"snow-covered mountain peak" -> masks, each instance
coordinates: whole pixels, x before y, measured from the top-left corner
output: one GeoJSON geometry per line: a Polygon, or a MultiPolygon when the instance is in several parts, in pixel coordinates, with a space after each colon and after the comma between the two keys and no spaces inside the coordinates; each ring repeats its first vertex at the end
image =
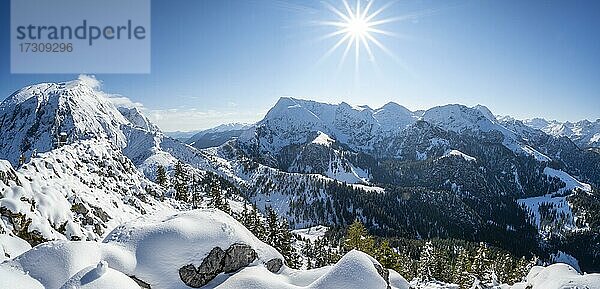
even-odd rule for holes
{"type": "Polygon", "coordinates": [[[473,107],[473,108],[481,112],[487,118],[491,121],[493,122],[497,122],[497,120],[493,113],[487,107],[483,105],[479,105],[479,104],[473,107]]]}
{"type": "Polygon", "coordinates": [[[71,143],[76,140],[100,137],[109,139],[118,146],[124,146],[126,142],[125,137],[121,131],[119,126],[130,123],[106,97],[104,93],[82,80],[75,80],[70,82],[56,83],[43,83],[26,87],[14,93],[0,104],[0,155],[5,156],[12,164],[17,164],[21,155],[29,157],[35,152],[45,152],[65,143],[71,143]]]}
{"type": "Polygon", "coordinates": [[[134,126],[142,129],[147,131],[156,132],[160,131],[157,125],[153,123],[143,114],[139,108],[135,107],[128,108],[126,107],[118,107],[118,111],[134,126]]]}
{"type": "Polygon", "coordinates": [[[552,124],[556,124],[558,122],[553,121],[549,121],[545,119],[541,118],[531,118],[533,119],[529,119],[523,120],[523,123],[530,127],[537,129],[542,129],[552,124]]]}
{"type": "Polygon", "coordinates": [[[389,102],[380,108],[375,111],[374,116],[377,120],[383,131],[399,131],[412,124],[418,119],[417,115],[403,106],[393,102],[389,102]]]}
{"type": "Polygon", "coordinates": [[[23,88],[17,91],[10,96],[0,105],[0,109],[4,109],[24,102],[32,98],[45,99],[59,96],[64,94],[72,96],[77,96],[81,95],[92,94],[95,90],[93,87],[80,80],[75,80],[71,81],[58,83],[43,83],[31,85],[23,88]]]}
{"type": "Polygon", "coordinates": [[[414,113],[405,107],[397,103],[393,102],[388,102],[380,108],[376,110],[376,112],[387,111],[392,111],[395,113],[409,115],[413,115],[414,113]]]}
{"type": "Polygon", "coordinates": [[[382,133],[393,134],[398,132],[417,121],[417,116],[406,108],[394,103],[389,103],[380,108],[375,110],[366,105],[356,106],[343,102],[339,104],[332,104],[286,97],[282,97],[260,122],[258,122],[256,131],[245,133],[239,138],[244,142],[257,136],[262,138],[259,142],[262,150],[274,152],[290,144],[298,144],[307,142],[312,135],[319,131],[354,148],[371,148],[375,137],[382,133]]]}
{"type": "Polygon", "coordinates": [[[262,121],[262,123],[270,121],[301,121],[304,123],[317,123],[321,122],[320,118],[309,108],[314,107],[314,102],[302,100],[286,97],[281,97],[278,101],[268,112],[262,121]]]}
{"type": "Polygon", "coordinates": [[[491,112],[487,108],[480,106],[470,108],[466,106],[457,104],[449,104],[432,108],[426,111],[421,119],[438,126],[444,129],[457,132],[470,131],[483,131],[500,130],[499,126],[495,122],[495,118],[491,112]]]}

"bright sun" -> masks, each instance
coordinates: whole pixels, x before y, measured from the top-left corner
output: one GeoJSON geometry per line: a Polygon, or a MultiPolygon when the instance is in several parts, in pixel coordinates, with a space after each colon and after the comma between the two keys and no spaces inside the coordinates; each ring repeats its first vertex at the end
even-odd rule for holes
{"type": "Polygon", "coordinates": [[[361,0],[356,0],[356,4],[353,8],[346,0],[342,0],[344,7],[343,12],[331,5],[326,3],[327,7],[339,17],[338,21],[325,21],[320,23],[324,25],[336,27],[336,30],[323,38],[328,38],[336,36],[342,37],[327,51],[324,57],[328,56],[344,44],[345,46],[341,62],[345,60],[350,50],[354,47],[355,61],[357,65],[360,55],[361,48],[365,50],[370,60],[374,60],[371,44],[373,44],[385,52],[389,54],[387,49],[376,37],[377,34],[390,35],[392,34],[375,27],[395,20],[391,19],[374,20],[387,6],[383,6],[372,12],[370,11],[374,0],[365,0],[366,5],[361,5],[361,0]]]}

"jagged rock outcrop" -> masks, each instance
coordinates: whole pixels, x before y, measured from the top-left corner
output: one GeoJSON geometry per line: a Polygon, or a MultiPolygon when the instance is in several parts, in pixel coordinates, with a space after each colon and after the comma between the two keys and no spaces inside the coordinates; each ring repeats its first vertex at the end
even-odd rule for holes
{"type": "Polygon", "coordinates": [[[257,252],[248,245],[244,244],[234,243],[225,251],[218,247],[214,247],[203,261],[200,266],[196,268],[193,264],[189,264],[179,269],[179,274],[182,281],[188,286],[194,288],[198,288],[205,285],[218,275],[221,273],[229,273],[234,272],[242,268],[247,266],[257,258],[257,252]]]}
{"type": "Polygon", "coordinates": [[[222,272],[223,266],[223,259],[226,253],[220,248],[215,246],[210,252],[208,256],[202,261],[201,265],[197,269],[193,264],[189,264],[181,268],[179,271],[180,276],[182,281],[187,285],[194,288],[198,288],[206,284],[220,273],[222,272]]]}
{"type": "Polygon", "coordinates": [[[128,276],[133,280],[143,289],[151,289],[151,288],[150,284],[147,283],[140,279],[135,276],[128,276]]]}
{"type": "Polygon", "coordinates": [[[234,272],[246,266],[252,262],[257,258],[257,253],[250,246],[243,244],[232,244],[226,251],[223,260],[223,271],[226,273],[234,272]]]}

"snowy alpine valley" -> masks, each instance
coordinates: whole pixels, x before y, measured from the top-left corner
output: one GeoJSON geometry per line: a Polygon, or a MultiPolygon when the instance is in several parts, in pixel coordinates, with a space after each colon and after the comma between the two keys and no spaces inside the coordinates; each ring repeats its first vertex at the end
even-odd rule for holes
{"type": "Polygon", "coordinates": [[[82,78],[66,82],[33,84],[16,91],[0,104],[0,289],[187,289],[191,288],[322,289],[492,288],[499,289],[600,289],[600,120],[568,122],[540,119],[521,119],[497,115],[484,106],[445,105],[414,112],[392,101],[379,108],[344,103],[332,104],[282,96],[258,123],[227,124],[194,133],[164,132],[144,115],[144,108],[121,105],[97,84],[82,78]]]}

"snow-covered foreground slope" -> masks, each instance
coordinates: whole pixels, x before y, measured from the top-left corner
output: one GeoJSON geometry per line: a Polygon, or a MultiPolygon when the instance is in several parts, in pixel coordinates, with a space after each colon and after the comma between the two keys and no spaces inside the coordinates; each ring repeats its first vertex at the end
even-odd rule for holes
{"type": "MultiPolygon", "coordinates": [[[[335,265],[307,271],[294,270],[281,265],[273,267],[273,260],[283,260],[276,250],[260,241],[242,225],[221,211],[205,209],[169,214],[154,214],[143,217],[118,227],[109,234],[102,243],[89,241],[54,241],[39,245],[17,257],[0,264],[0,288],[43,288],[47,289],[70,288],[135,288],[126,276],[134,277],[142,284],[148,284],[154,289],[171,288],[189,288],[183,280],[185,268],[197,268],[196,277],[204,276],[204,269],[214,269],[205,288],[357,288],[386,288],[385,271],[377,262],[366,254],[352,250],[335,265]],[[218,247],[225,251],[225,256],[221,261],[221,271],[215,269],[219,264],[207,262],[214,259],[213,251],[218,247]],[[246,252],[227,249],[244,244],[246,252]]],[[[395,273],[388,279],[393,288],[407,288],[405,281],[395,273]]]]}
{"type": "MultiPolygon", "coordinates": [[[[311,270],[296,270],[288,268],[284,264],[272,265],[283,258],[276,250],[260,241],[242,225],[223,212],[213,209],[203,209],[170,214],[157,213],[137,219],[115,228],[102,242],[84,241],[54,241],[39,245],[17,257],[0,263],[0,288],[54,289],[91,288],[114,289],[137,288],[141,285],[157,289],[188,289],[190,282],[203,280],[203,288],[228,289],[249,288],[272,289],[357,289],[376,288],[408,289],[410,284],[395,271],[383,269],[376,260],[359,251],[351,251],[333,265],[311,270]],[[215,252],[224,251],[220,257],[215,252]],[[195,279],[188,278],[190,274],[195,275],[195,279]],[[192,273],[186,270],[193,268],[192,273]]],[[[502,285],[495,288],[528,288],[533,289],[584,288],[593,289],[600,288],[600,274],[581,275],[568,265],[557,264],[547,267],[534,267],[524,282],[512,286],[502,285]]],[[[456,288],[456,285],[431,282],[413,284],[417,288],[456,288]]]]}
{"type": "Polygon", "coordinates": [[[0,161],[0,213],[2,217],[0,223],[0,232],[19,237],[34,245],[47,240],[65,239],[70,240],[97,240],[117,225],[147,213],[159,210],[173,211],[170,202],[159,202],[155,196],[162,195],[162,189],[145,178],[125,156],[108,141],[96,140],[86,140],[67,145],[47,153],[40,154],[16,171],[7,161],[0,161]]]}
{"type": "Polygon", "coordinates": [[[582,275],[569,265],[559,263],[544,267],[536,266],[532,268],[526,278],[525,282],[515,284],[512,288],[515,289],[558,289],[575,288],[596,289],[600,288],[600,274],[588,274],[582,275]]]}

